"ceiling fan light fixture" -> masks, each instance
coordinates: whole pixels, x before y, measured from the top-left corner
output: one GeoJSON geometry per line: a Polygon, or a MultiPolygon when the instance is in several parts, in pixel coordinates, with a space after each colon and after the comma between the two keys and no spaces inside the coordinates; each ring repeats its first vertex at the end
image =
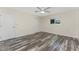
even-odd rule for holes
{"type": "Polygon", "coordinates": [[[43,14],[46,12],[44,11],[39,12],[43,14]]]}

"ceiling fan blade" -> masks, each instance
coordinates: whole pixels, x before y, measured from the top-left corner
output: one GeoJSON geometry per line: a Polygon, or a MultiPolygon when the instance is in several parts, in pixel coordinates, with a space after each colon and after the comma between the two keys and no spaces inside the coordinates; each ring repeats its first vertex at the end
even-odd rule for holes
{"type": "Polygon", "coordinates": [[[44,13],[42,12],[46,13],[50,13],[49,12],[47,9],[51,8],[50,7],[44,8],[46,7],[37,7],[38,10],[34,12],[39,13],[44,13]]]}
{"type": "Polygon", "coordinates": [[[44,9],[44,11],[50,9],[52,7],[48,7],[44,9]]]}
{"type": "Polygon", "coordinates": [[[41,8],[39,7],[36,8],[39,9],[41,12],[41,8]]]}
{"type": "Polygon", "coordinates": [[[41,11],[35,11],[37,13],[41,11]]]}

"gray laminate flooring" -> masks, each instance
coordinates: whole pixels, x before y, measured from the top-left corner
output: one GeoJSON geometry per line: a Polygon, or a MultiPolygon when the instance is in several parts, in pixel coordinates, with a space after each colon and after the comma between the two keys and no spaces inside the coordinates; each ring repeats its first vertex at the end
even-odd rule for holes
{"type": "Polygon", "coordinates": [[[65,36],[54,34],[49,33],[45,32],[40,32],[33,34],[19,37],[6,40],[2,41],[0,41],[0,51],[79,51],[79,40],[75,38],[65,36]]]}

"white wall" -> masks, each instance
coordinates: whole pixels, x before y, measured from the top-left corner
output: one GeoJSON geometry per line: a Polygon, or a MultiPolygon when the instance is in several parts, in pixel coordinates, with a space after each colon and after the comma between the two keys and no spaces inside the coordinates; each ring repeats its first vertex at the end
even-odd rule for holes
{"type": "Polygon", "coordinates": [[[45,17],[41,17],[43,18],[40,20],[41,25],[40,23],[41,29],[40,27],[41,31],[43,31],[53,33],[67,36],[79,38],[79,10],[73,10],[71,11],[65,12],[51,15],[45,17]],[[61,24],[50,24],[50,19],[55,16],[56,16],[60,17],[61,24]]]}
{"type": "MultiPolygon", "coordinates": [[[[13,37],[21,36],[30,34],[41,31],[44,31],[57,34],[68,36],[75,37],[79,38],[79,10],[71,11],[63,13],[56,14],[47,16],[45,17],[39,18],[28,13],[24,13],[16,10],[14,10],[10,8],[0,8],[0,17],[6,18],[5,19],[7,22],[8,23],[10,24],[10,22],[13,22],[12,29],[13,27],[13,30],[9,28],[7,27],[5,28],[10,31],[11,30],[11,32],[5,32],[7,36],[8,37],[5,37],[3,36],[5,40],[6,39],[13,37]],[[50,18],[54,17],[52,16],[58,16],[62,19],[59,20],[61,20],[61,24],[50,24],[50,18]],[[13,32],[14,32],[15,32],[14,34],[13,32]],[[12,32],[13,34],[12,36],[12,32]]],[[[3,30],[0,29],[1,32],[0,33],[0,41],[1,40],[3,40],[1,37],[3,34],[1,34],[2,31],[3,33],[5,30],[6,29],[3,30]]],[[[7,24],[3,23],[5,27],[5,25],[7,24]]]]}
{"type": "Polygon", "coordinates": [[[1,27],[0,29],[1,32],[0,33],[1,35],[0,35],[0,40],[5,40],[10,38],[13,38],[13,37],[23,36],[23,35],[28,35],[28,34],[31,34],[39,31],[39,23],[38,23],[38,17],[31,15],[32,14],[24,13],[16,10],[14,10],[10,8],[0,8],[0,16],[2,16],[0,17],[0,20],[4,20],[4,21],[1,22],[2,23],[3,22],[3,24],[4,26],[1,27]],[[1,30],[2,27],[5,27],[5,29],[1,30]],[[10,24],[12,24],[13,23],[13,25],[11,26],[10,24]],[[9,24],[8,26],[5,25],[9,24]],[[1,17],[4,17],[1,19],[1,17]],[[8,31],[5,31],[7,29],[8,31]],[[12,33],[15,33],[12,35],[12,33]],[[2,36],[4,39],[2,39],[2,36]],[[10,26],[11,28],[8,27],[10,26]],[[3,31],[4,33],[2,34],[3,31]],[[7,22],[6,24],[5,22],[7,22]],[[5,19],[5,20],[4,19],[5,19]],[[6,37],[7,36],[7,37],[6,37]]]}
{"type": "Polygon", "coordinates": [[[23,35],[21,36],[31,34],[39,31],[39,22],[38,17],[28,14],[24,14],[20,13],[22,14],[18,15],[16,22],[16,27],[17,25],[16,29],[17,28],[18,35],[23,35]]]}
{"type": "Polygon", "coordinates": [[[15,33],[16,35],[15,30],[17,30],[13,27],[15,27],[15,16],[12,14],[8,13],[8,10],[6,8],[4,11],[4,8],[0,8],[0,41],[3,40],[4,40],[15,37],[15,33]]]}

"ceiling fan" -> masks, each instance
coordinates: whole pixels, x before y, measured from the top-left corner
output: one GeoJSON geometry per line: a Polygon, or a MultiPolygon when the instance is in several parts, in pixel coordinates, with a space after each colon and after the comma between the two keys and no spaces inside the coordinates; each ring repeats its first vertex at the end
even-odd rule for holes
{"type": "Polygon", "coordinates": [[[37,7],[38,10],[34,12],[44,14],[44,13],[48,13],[51,12],[47,10],[51,8],[49,7],[37,7]]]}

